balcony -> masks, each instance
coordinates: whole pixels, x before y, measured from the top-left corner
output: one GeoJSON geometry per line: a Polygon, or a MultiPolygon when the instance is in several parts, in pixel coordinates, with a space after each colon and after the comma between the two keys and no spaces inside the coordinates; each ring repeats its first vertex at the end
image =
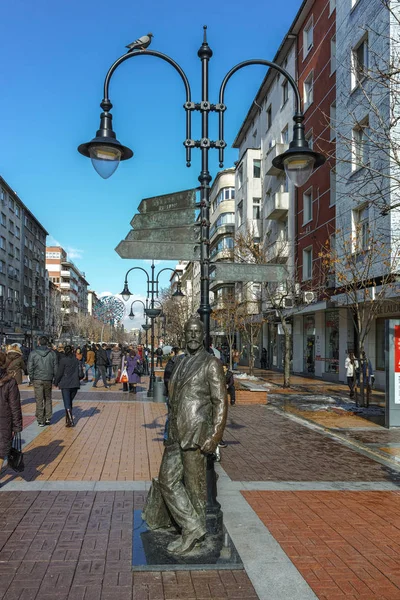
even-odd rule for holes
{"type": "Polygon", "coordinates": [[[267,200],[265,204],[265,218],[273,220],[278,220],[286,217],[287,213],[289,209],[289,192],[276,192],[270,196],[267,200]]]}
{"type": "Polygon", "coordinates": [[[287,150],[289,146],[286,144],[280,143],[276,143],[269,151],[266,156],[265,172],[267,176],[268,175],[273,176],[282,175],[282,170],[278,169],[272,164],[272,160],[277,156],[281,154],[287,150]]]}
{"type": "Polygon", "coordinates": [[[220,235],[232,234],[234,233],[235,225],[234,223],[226,223],[216,227],[212,227],[210,231],[210,239],[212,240],[216,237],[220,235]]]}
{"type": "Polygon", "coordinates": [[[63,277],[70,278],[71,274],[69,270],[61,270],[61,277],[63,277]]]}

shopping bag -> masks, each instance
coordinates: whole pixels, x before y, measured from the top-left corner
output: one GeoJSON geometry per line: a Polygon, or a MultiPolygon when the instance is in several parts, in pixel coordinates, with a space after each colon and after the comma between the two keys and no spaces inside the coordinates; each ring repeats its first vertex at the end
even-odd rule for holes
{"type": "Polygon", "coordinates": [[[121,379],[120,380],[121,376],[121,369],[118,369],[117,375],[115,379],[115,383],[120,383],[121,379]]]}
{"type": "Polygon", "coordinates": [[[127,370],[128,369],[124,368],[121,374],[120,378],[120,382],[123,383],[128,383],[128,377],[127,370]]]}
{"type": "Polygon", "coordinates": [[[7,458],[8,460],[8,466],[16,472],[20,472],[24,470],[24,461],[23,454],[21,450],[21,437],[20,433],[16,433],[13,438],[12,442],[12,446],[9,453],[7,458]]]}

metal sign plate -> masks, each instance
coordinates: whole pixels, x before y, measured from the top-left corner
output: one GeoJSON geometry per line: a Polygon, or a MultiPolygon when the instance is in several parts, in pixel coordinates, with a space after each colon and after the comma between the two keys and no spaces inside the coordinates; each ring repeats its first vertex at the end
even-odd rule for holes
{"type": "Polygon", "coordinates": [[[131,222],[132,227],[136,230],[139,229],[150,229],[159,227],[163,228],[193,225],[195,221],[195,208],[185,208],[187,209],[172,210],[165,212],[151,212],[144,214],[135,214],[131,222]]]}
{"type": "Polygon", "coordinates": [[[140,203],[138,209],[139,213],[144,214],[150,212],[163,212],[173,210],[179,210],[187,208],[195,208],[196,198],[196,189],[192,189],[169,194],[143,199],[140,203]]]}
{"type": "Polygon", "coordinates": [[[115,249],[121,258],[128,259],[182,260],[190,260],[188,261],[200,260],[200,246],[192,243],[166,242],[152,242],[149,244],[143,241],[134,241],[122,240],[115,249]]]}
{"type": "Polygon", "coordinates": [[[199,227],[195,227],[193,226],[161,228],[145,229],[135,229],[130,231],[125,239],[128,241],[142,241],[180,243],[190,243],[194,244],[199,241],[200,233],[199,227]]]}
{"type": "Polygon", "coordinates": [[[229,282],[260,282],[283,281],[289,278],[289,273],[284,265],[270,264],[265,265],[238,263],[224,263],[215,263],[210,266],[210,270],[213,269],[212,278],[218,280],[229,282]]]}

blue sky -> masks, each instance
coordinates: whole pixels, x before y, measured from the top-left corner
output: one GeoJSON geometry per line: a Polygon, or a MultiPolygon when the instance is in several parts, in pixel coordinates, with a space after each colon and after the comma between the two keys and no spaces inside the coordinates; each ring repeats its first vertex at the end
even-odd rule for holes
{"type": "MultiPolygon", "coordinates": [[[[124,46],[150,30],[154,35],[151,47],[168,54],[181,65],[190,79],[193,101],[200,101],[201,71],[197,52],[202,40],[202,25],[208,24],[208,40],[214,54],[210,62],[210,102],[216,102],[220,83],[227,71],[238,62],[252,58],[272,59],[302,1],[291,0],[281,3],[271,0],[248,5],[238,0],[225,0],[213,3],[155,0],[119,0],[113,3],[103,0],[15,0],[3,4],[0,43],[1,116],[0,173],[50,233],[53,239],[69,251],[70,257],[86,275],[92,289],[98,292],[120,293],[126,270],[143,262],[120,259],[114,249],[129,231],[131,219],[142,198],[195,187],[200,168],[200,152],[194,150],[191,169],[185,167],[185,151],[182,143],[185,137],[184,88],[178,75],[169,65],[153,57],[139,57],[125,63],[114,74],[110,88],[114,129],[120,141],[134,150],[134,158],[122,163],[110,179],[102,180],[89,162],[76,151],[77,146],[93,137],[98,127],[104,77],[111,63],[126,51],[124,46]]],[[[228,144],[225,167],[232,166],[238,155],[231,145],[265,73],[264,67],[254,66],[237,73],[228,85],[225,139],[228,144]]],[[[134,271],[129,287],[141,298],[146,294],[145,275],[134,271]]],[[[218,170],[218,151],[211,151],[210,170],[214,177],[218,170]]],[[[200,121],[197,112],[193,120],[193,139],[200,138],[200,121]]],[[[218,138],[216,115],[211,115],[210,139],[218,138]]],[[[164,262],[157,269],[176,264],[164,262]]],[[[169,272],[160,282],[167,285],[169,272]]]]}

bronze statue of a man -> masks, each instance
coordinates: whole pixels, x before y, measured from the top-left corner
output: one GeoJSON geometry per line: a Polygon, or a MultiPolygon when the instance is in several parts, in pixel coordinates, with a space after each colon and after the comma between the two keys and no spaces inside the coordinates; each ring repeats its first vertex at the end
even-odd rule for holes
{"type": "Polygon", "coordinates": [[[181,529],[182,535],[168,545],[168,551],[175,553],[189,552],[194,545],[206,535],[206,455],[214,452],[223,435],[227,414],[227,396],[225,378],[221,362],[206,351],[203,344],[204,330],[202,322],[197,318],[192,318],[186,323],[185,330],[186,352],[176,365],[169,382],[169,414],[168,437],[165,447],[159,474],[159,486],[164,501],[173,519],[181,529]]]}

